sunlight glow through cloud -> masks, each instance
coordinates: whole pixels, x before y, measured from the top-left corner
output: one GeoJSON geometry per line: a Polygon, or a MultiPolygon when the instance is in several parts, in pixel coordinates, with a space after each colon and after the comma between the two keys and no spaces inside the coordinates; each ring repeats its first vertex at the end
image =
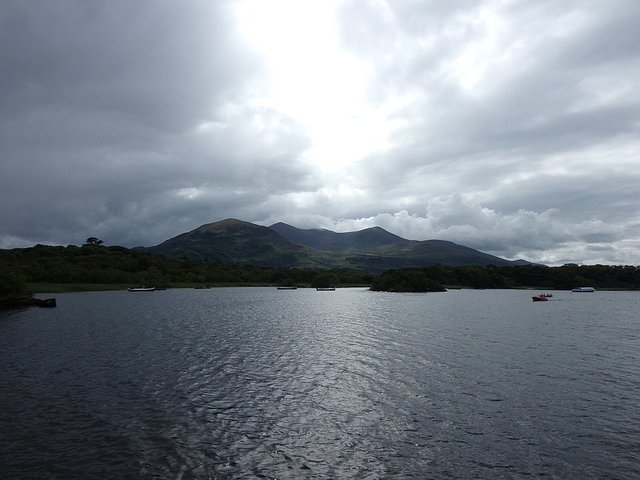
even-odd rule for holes
{"type": "Polygon", "coordinates": [[[240,30],[252,47],[260,53],[268,72],[268,90],[263,98],[257,99],[258,103],[281,112],[302,125],[311,138],[312,147],[306,154],[307,161],[329,172],[339,170],[365,155],[386,148],[387,129],[384,110],[376,110],[367,103],[367,91],[370,74],[369,67],[365,62],[350,55],[340,48],[336,22],[336,0],[311,1],[281,0],[266,2],[259,0],[246,0],[238,4],[236,12],[240,30]]]}

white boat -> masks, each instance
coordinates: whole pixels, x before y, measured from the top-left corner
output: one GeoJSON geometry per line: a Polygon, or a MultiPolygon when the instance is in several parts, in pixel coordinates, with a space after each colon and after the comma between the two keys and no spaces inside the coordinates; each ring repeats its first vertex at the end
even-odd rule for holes
{"type": "Polygon", "coordinates": [[[335,287],[317,287],[316,290],[319,291],[334,291],[336,290],[335,287]]]}
{"type": "Polygon", "coordinates": [[[573,290],[571,291],[577,293],[583,292],[588,293],[592,293],[596,291],[594,287],[579,287],[571,289],[573,290]]]}
{"type": "Polygon", "coordinates": [[[132,287],[128,288],[129,293],[130,292],[146,292],[155,291],[156,288],[154,287],[139,287],[131,288],[132,287]]]}

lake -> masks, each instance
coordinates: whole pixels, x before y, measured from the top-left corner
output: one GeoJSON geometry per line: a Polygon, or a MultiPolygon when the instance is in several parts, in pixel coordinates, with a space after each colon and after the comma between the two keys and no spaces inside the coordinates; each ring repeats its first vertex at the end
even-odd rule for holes
{"type": "Polygon", "coordinates": [[[403,294],[354,289],[319,292],[311,289],[279,290],[272,288],[218,288],[202,290],[180,289],[145,293],[103,292],[56,295],[58,308],[0,312],[0,470],[4,478],[113,479],[298,478],[479,478],[640,479],[640,292],[555,293],[550,302],[531,302],[533,292],[509,290],[452,290],[445,293],[403,294]]]}

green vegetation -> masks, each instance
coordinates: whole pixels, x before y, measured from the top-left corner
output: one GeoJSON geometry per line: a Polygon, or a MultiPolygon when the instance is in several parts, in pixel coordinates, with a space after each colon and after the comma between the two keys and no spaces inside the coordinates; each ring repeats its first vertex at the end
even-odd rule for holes
{"type": "MultiPolygon", "coordinates": [[[[319,275],[334,286],[349,285],[368,285],[371,281],[371,275],[361,271],[345,269],[312,269],[277,267],[258,267],[243,265],[222,265],[217,263],[170,258],[152,254],[140,249],[129,249],[117,246],[104,246],[94,243],[87,243],[81,247],[75,246],[62,247],[38,245],[25,249],[0,250],[0,271],[8,278],[23,279],[23,284],[31,286],[34,290],[47,292],[116,289],[140,285],[168,287],[214,285],[311,285],[319,275]]],[[[7,288],[19,281],[6,282],[7,288]]]]}
{"type": "Polygon", "coordinates": [[[392,270],[384,273],[375,279],[371,286],[371,290],[378,291],[405,292],[441,292],[446,291],[445,287],[436,281],[428,277],[427,272],[423,269],[402,269],[400,270],[392,270]]]}
{"type": "Polygon", "coordinates": [[[29,296],[31,295],[26,283],[24,277],[15,271],[2,269],[0,272],[0,300],[11,298],[29,296]]]}
{"type": "Polygon", "coordinates": [[[131,286],[182,287],[204,286],[260,285],[336,287],[358,285],[371,285],[373,290],[406,291],[438,291],[443,285],[476,288],[523,288],[568,289],[578,286],[590,285],[600,289],[640,289],[640,267],[594,265],[590,266],[566,265],[559,267],[548,267],[533,265],[503,266],[457,266],[445,265],[391,270],[379,275],[347,268],[301,268],[240,265],[226,265],[210,261],[197,261],[164,257],[144,250],[102,245],[97,242],[88,242],[82,246],[50,246],[38,245],[28,248],[8,250],[0,250],[0,299],[30,297],[30,291],[44,292],[121,289],[131,286]]]}
{"type": "Polygon", "coordinates": [[[413,285],[419,285],[427,279],[442,285],[475,288],[536,288],[560,290],[568,290],[577,286],[593,286],[599,289],[628,290],[640,289],[640,268],[633,266],[578,265],[568,264],[560,267],[548,267],[536,265],[524,265],[505,267],[488,266],[484,267],[474,265],[468,266],[452,266],[442,265],[422,268],[397,270],[387,272],[378,278],[378,283],[374,282],[375,288],[390,289],[397,289],[408,283],[407,290],[412,292],[413,285]]]}
{"type": "Polygon", "coordinates": [[[23,276],[14,271],[6,269],[0,269],[0,309],[28,306],[33,304],[32,294],[25,281],[23,276]]]}

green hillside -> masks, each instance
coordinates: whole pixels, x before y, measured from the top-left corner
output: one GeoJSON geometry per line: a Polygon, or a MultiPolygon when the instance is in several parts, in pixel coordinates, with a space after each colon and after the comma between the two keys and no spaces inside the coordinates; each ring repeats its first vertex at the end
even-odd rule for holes
{"type": "Polygon", "coordinates": [[[351,268],[378,274],[392,268],[423,267],[438,265],[481,265],[510,266],[512,262],[450,242],[437,240],[411,241],[393,234],[379,227],[370,228],[359,231],[339,233],[324,229],[301,229],[282,223],[266,227],[235,219],[227,219],[221,221],[203,225],[189,232],[184,233],[146,250],[152,253],[175,258],[218,263],[228,265],[251,265],[276,267],[323,268],[351,268]]]}
{"type": "Polygon", "coordinates": [[[399,248],[411,242],[387,231],[379,227],[375,227],[353,232],[338,233],[325,229],[300,229],[284,223],[278,223],[268,227],[280,234],[294,244],[307,246],[316,250],[336,253],[355,252],[372,252],[381,248],[399,248]]]}
{"type": "Polygon", "coordinates": [[[204,261],[230,265],[248,265],[294,267],[329,267],[338,266],[339,262],[329,256],[322,255],[307,247],[294,244],[269,228],[234,219],[229,219],[204,225],[189,232],[181,234],[147,250],[153,253],[175,258],[180,258],[196,261],[204,261]]]}
{"type": "Polygon", "coordinates": [[[354,232],[338,233],[323,229],[299,229],[283,223],[278,223],[270,227],[294,244],[332,253],[342,266],[378,273],[394,268],[425,267],[436,265],[460,266],[465,265],[477,265],[512,266],[513,262],[447,241],[438,240],[416,241],[408,240],[393,234],[379,227],[370,228],[354,232]]]}

